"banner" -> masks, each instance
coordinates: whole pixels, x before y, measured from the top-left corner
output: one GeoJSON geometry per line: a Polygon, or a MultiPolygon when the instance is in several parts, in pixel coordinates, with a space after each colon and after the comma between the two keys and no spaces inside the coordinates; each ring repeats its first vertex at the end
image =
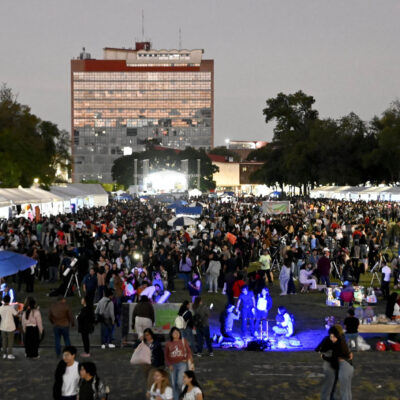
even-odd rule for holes
{"type": "Polygon", "coordinates": [[[264,214],[271,215],[275,215],[290,214],[290,202],[288,201],[264,201],[262,205],[262,209],[264,214]]]}
{"type": "MultiPolygon", "coordinates": [[[[163,333],[164,334],[168,333],[173,326],[179,310],[181,303],[171,303],[157,304],[153,304],[155,315],[155,323],[152,329],[155,333],[159,334],[163,333]]],[[[132,317],[133,311],[137,303],[124,303],[124,305],[129,306],[129,309],[127,317],[129,322],[128,327],[128,333],[133,333],[136,331],[132,330],[132,317]]]]}

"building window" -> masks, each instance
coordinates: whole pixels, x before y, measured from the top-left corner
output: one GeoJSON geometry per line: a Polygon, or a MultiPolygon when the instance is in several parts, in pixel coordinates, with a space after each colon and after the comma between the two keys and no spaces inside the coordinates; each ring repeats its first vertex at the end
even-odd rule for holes
{"type": "Polygon", "coordinates": [[[127,136],[136,137],[137,135],[137,128],[127,128],[127,136]]]}

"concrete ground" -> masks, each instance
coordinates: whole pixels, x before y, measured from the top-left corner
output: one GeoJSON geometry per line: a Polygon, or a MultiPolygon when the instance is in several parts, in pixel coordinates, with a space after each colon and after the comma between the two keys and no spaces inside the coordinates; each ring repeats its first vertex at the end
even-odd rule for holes
{"type": "MultiPolygon", "coordinates": [[[[203,387],[206,399],[231,399],[262,400],[276,396],[280,399],[318,399],[322,376],[322,365],[318,354],[312,350],[326,333],[324,326],[325,316],[332,315],[343,320],[346,313],[346,308],[333,308],[325,306],[325,295],[316,293],[279,296],[278,285],[276,281],[270,290],[275,304],[270,315],[275,318],[277,305],[284,305],[296,318],[296,335],[303,346],[298,350],[292,351],[251,352],[243,350],[215,350],[215,358],[205,356],[195,360],[198,378],[203,387]]],[[[51,399],[51,391],[55,367],[58,361],[55,356],[51,327],[47,319],[48,306],[54,299],[45,296],[52,285],[44,283],[36,285],[35,296],[41,308],[45,323],[46,336],[41,348],[39,360],[26,360],[22,346],[15,346],[16,361],[0,359],[0,399],[51,399]]],[[[400,399],[398,380],[399,353],[389,352],[382,353],[373,350],[362,353],[356,353],[354,357],[355,373],[353,381],[353,399],[391,399],[400,399]]],[[[99,374],[111,388],[110,399],[145,399],[144,375],[141,367],[133,367],[128,363],[132,352],[132,347],[100,350],[100,336],[97,327],[95,333],[90,337],[93,345],[91,359],[97,364],[99,374]]],[[[215,303],[211,321],[211,332],[218,332],[218,316],[225,303],[225,297],[221,294],[212,294],[204,293],[204,303],[215,303]]],[[[188,297],[178,282],[178,291],[171,296],[170,302],[180,302],[188,297]]],[[[76,329],[71,328],[71,342],[78,347],[78,355],[82,350],[82,343],[76,329]]],[[[79,300],[77,296],[67,299],[76,315],[79,310],[79,300]]],[[[367,341],[374,346],[379,339],[379,335],[367,335],[367,341]]],[[[384,304],[380,303],[375,308],[377,313],[383,312],[384,304]]],[[[120,337],[118,329],[115,334],[117,344],[120,337]]],[[[24,294],[20,293],[17,300],[23,301],[24,294]]],[[[239,323],[235,329],[239,332],[239,323]]]]}

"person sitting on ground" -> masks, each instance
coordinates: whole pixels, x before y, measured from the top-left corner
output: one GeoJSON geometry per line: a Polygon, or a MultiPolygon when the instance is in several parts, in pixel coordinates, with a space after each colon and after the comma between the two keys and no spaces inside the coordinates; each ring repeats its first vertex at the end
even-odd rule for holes
{"type": "Polygon", "coordinates": [[[315,279],[311,278],[311,277],[314,272],[314,271],[311,267],[311,263],[307,263],[309,264],[303,264],[300,269],[299,277],[299,281],[301,285],[303,285],[301,292],[303,292],[301,293],[307,292],[309,287],[313,290],[317,290],[317,284],[315,279]]]}
{"type": "Polygon", "coordinates": [[[276,335],[284,335],[288,337],[292,336],[294,332],[294,328],[292,319],[285,307],[281,306],[278,307],[278,312],[276,318],[276,324],[273,328],[273,332],[274,331],[276,335]]]}
{"type": "Polygon", "coordinates": [[[349,347],[350,348],[353,346],[350,346],[352,340],[354,340],[356,349],[358,352],[358,332],[359,320],[355,315],[354,309],[349,309],[348,311],[348,315],[345,319],[344,321],[344,325],[346,330],[345,337],[349,347]]]}
{"type": "Polygon", "coordinates": [[[79,371],[81,379],[79,385],[79,394],[78,396],[79,400],[106,400],[107,395],[105,386],[98,376],[97,371],[96,365],[92,362],[84,362],[80,364],[80,369],[79,371]]]}

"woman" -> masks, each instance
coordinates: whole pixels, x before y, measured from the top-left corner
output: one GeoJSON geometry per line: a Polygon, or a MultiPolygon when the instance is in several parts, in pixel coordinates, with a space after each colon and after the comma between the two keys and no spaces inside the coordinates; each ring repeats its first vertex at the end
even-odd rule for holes
{"type": "Polygon", "coordinates": [[[24,341],[26,357],[36,359],[40,358],[38,351],[40,342],[43,332],[43,328],[42,319],[40,311],[36,307],[36,301],[32,298],[28,298],[22,316],[22,327],[24,335],[24,341]]]}
{"type": "Polygon", "coordinates": [[[290,268],[286,265],[288,262],[288,261],[286,258],[284,265],[282,265],[282,266],[279,277],[281,290],[281,294],[279,295],[287,295],[288,291],[288,285],[290,277],[291,272],[290,268]]]}
{"type": "Polygon", "coordinates": [[[152,377],[152,372],[157,368],[161,368],[165,366],[164,358],[164,354],[161,343],[156,339],[153,331],[149,327],[143,331],[143,340],[146,345],[150,348],[151,352],[151,364],[149,365],[145,364],[144,367],[145,378],[150,381],[152,377]]]}
{"type": "Polygon", "coordinates": [[[78,331],[81,335],[84,348],[84,352],[80,354],[83,357],[90,357],[90,344],[89,335],[94,331],[95,317],[94,313],[93,304],[90,297],[86,296],[86,297],[82,298],[81,305],[82,303],[82,308],[77,318],[78,324],[78,331]]]}
{"type": "Polygon", "coordinates": [[[180,394],[183,382],[183,374],[188,368],[188,361],[193,362],[192,352],[186,339],[182,338],[180,330],[174,326],[170,331],[169,336],[169,340],[165,346],[165,360],[170,372],[173,391],[174,396],[174,400],[179,400],[179,394],[180,394]]]}
{"type": "Polygon", "coordinates": [[[78,400],[106,400],[106,389],[103,383],[100,379],[97,374],[97,370],[96,365],[92,362],[84,362],[80,364],[80,378],[78,400]]]}
{"type": "Polygon", "coordinates": [[[168,374],[165,370],[161,369],[156,369],[153,375],[152,382],[150,389],[146,394],[147,399],[154,400],[173,400],[173,391],[170,385],[168,374]]]}
{"type": "Polygon", "coordinates": [[[196,352],[195,338],[194,340],[193,329],[194,325],[193,324],[193,315],[190,309],[190,304],[188,300],[185,300],[181,305],[177,315],[182,317],[184,321],[184,326],[182,327],[177,327],[181,329],[181,331],[182,337],[188,340],[190,346],[192,350],[192,352],[196,352]]]}
{"type": "Polygon", "coordinates": [[[143,336],[144,330],[153,326],[155,319],[154,309],[152,305],[147,296],[141,296],[140,300],[135,307],[133,312],[132,319],[132,329],[135,329],[138,335],[138,338],[141,340],[143,336]]]}
{"type": "Polygon", "coordinates": [[[193,371],[186,371],[185,370],[183,379],[184,385],[185,385],[181,394],[179,398],[181,400],[203,400],[204,398],[201,387],[197,381],[195,374],[193,371]]]}
{"type": "MultiPolygon", "coordinates": [[[[268,336],[267,327],[267,323],[268,313],[272,306],[272,299],[267,288],[264,287],[258,295],[256,302],[256,315],[255,330],[263,333],[268,336]]],[[[256,337],[258,332],[255,332],[256,337]]]]}
{"type": "MultiPolygon", "coordinates": [[[[321,358],[329,362],[332,369],[336,372],[337,380],[340,385],[340,400],[352,400],[351,385],[354,369],[352,365],[352,360],[353,356],[348,347],[344,336],[341,331],[335,325],[328,330],[330,343],[325,343],[325,351],[331,350],[331,355],[321,354],[321,358]]],[[[333,385],[331,394],[332,396],[335,389],[333,385]]]]}
{"type": "Polygon", "coordinates": [[[194,302],[196,297],[200,296],[202,288],[202,283],[200,279],[198,274],[195,272],[194,271],[192,277],[194,278],[188,284],[189,294],[192,298],[192,303],[194,302]]]}

